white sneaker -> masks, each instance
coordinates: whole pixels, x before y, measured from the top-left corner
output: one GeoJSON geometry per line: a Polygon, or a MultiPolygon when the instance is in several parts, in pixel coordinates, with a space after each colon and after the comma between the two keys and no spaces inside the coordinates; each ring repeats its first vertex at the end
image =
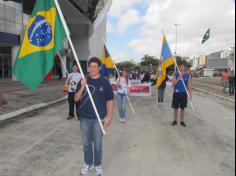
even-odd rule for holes
{"type": "Polygon", "coordinates": [[[120,118],[120,122],[123,122],[123,118],[120,118]]]}
{"type": "Polygon", "coordinates": [[[103,170],[101,166],[97,166],[99,167],[96,167],[96,175],[99,176],[104,176],[104,174],[103,170]]]}
{"type": "Polygon", "coordinates": [[[126,119],[124,117],[123,120],[124,124],[126,121],[126,119]]]}
{"type": "Polygon", "coordinates": [[[86,176],[89,172],[89,171],[93,169],[93,166],[90,166],[85,164],[81,170],[80,175],[82,176],[86,176]]]}

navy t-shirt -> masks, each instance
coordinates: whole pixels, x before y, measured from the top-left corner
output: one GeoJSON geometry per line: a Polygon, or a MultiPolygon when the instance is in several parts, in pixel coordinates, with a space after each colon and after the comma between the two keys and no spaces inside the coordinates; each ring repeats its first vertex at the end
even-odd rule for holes
{"type": "MultiPolygon", "coordinates": [[[[88,85],[91,92],[96,106],[101,119],[104,119],[107,115],[107,102],[113,100],[114,98],[113,90],[111,85],[108,80],[107,80],[103,78],[95,79],[90,78],[92,77],[88,77],[87,82],[88,85]]],[[[82,95],[80,102],[79,114],[80,118],[93,119],[97,119],[95,112],[88,94],[87,90],[85,89],[82,95]]],[[[77,92],[80,89],[81,85],[80,83],[77,88],[77,92]]]]}

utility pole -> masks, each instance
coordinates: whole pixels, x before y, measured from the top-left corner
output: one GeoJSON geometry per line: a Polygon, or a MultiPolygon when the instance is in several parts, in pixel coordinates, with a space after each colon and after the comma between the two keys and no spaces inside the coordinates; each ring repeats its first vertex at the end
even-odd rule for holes
{"type": "MultiPolygon", "coordinates": [[[[177,56],[178,46],[178,27],[182,25],[180,24],[175,24],[176,30],[176,40],[175,53],[175,60],[177,60],[177,56]]],[[[176,64],[175,66],[175,73],[176,71],[176,64]]]]}

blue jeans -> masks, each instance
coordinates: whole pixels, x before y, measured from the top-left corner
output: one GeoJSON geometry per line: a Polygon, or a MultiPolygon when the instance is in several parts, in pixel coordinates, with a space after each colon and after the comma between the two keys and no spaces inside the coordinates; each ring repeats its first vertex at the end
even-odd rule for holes
{"type": "Polygon", "coordinates": [[[127,97],[124,95],[119,95],[118,93],[118,109],[120,117],[121,118],[125,118],[126,114],[126,109],[127,97]]]}
{"type": "Polygon", "coordinates": [[[159,88],[158,91],[158,102],[163,102],[164,100],[165,91],[166,87],[161,87],[163,88],[159,88]]]}
{"type": "Polygon", "coordinates": [[[83,143],[84,155],[84,160],[86,165],[92,166],[93,164],[97,167],[102,165],[102,142],[103,134],[98,121],[97,119],[91,119],[93,120],[83,118],[81,117],[80,125],[83,143]],[[94,151],[93,148],[93,143],[94,145],[94,151]]]}

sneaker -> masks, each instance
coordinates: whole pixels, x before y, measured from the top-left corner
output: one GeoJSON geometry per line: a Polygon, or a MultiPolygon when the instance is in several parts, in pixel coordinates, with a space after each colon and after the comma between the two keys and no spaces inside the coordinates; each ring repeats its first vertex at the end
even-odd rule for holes
{"type": "Polygon", "coordinates": [[[180,122],[180,124],[181,126],[186,127],[186,125],[184,121],[180,122]]]}
{"type": "Polygon", "coordinates": [[[123,118],[119,118],[121,119],[118,121],[122,123],[123,122],[123,118]]]}
{"type": "Polygon", "coordinates": [[[172,126],[174,126],[178,125],[178,122],[177,121],[173,121],[172,126]]]}
{"type": "Polygon", "coordinates": [[[92,164],[91,166],[85,164],[81,170],[80,173],[81,176],[86,176],[89,172],[89,171],[93,169],[93,168],[92,164]]]}
{"type": "Polygon", "coordinates": [[[96,176],[104,176],[103,170],[101,166],[97,167],[96,168],[96,176]]]}
{"type": "Polygon", "coordinates": [[[123,117],[122,122],[125,123],[126,121],[125,117],[124,119],[123,117]]]}

